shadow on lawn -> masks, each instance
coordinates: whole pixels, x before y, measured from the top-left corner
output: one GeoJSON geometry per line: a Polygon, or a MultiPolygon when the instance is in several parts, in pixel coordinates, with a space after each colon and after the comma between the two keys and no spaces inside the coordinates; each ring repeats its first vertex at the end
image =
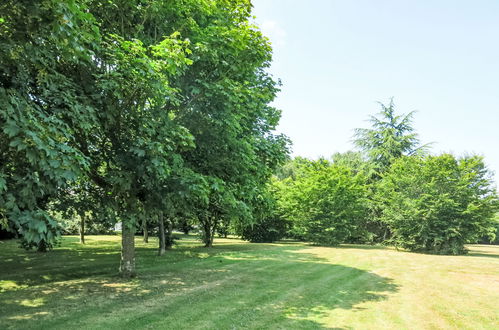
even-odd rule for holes
{"type": "MultiPolygon", "coordinates": [[[[122,316],[112,320],[112,327],[134,328],[144,326],[143,319],[147,320],[147,326],[155,328],[194,328],[199,327],[222,328],[267,328],[274,325],[283,328],[323,328],[320,320],[336,309],[362,309],[358,305],[365,302],[384,300],[389,293],[399,290],[392,280],[360,269],[328,263],[327,259],[308,252],[305,246],[253,244],[219,244],[210,249],[191,246],[173,249],[163,258],[155,256],[155,244],[137,247],[138,278],[128,282],[108,274],[116,274],[119,252],[114,245],[104,246],[73,246],[70,241],[67,249],[60,249],[45,255],[33,254],[30,261],[6,262],[14,268],[7,272],[0,270],[1,280],[13,282],[18,288],[0,293],[0,304],[3,310],[0,316],[0,324],[12,327],[32,327],[49,328],[53,325],[92,326],[86,315],[90,313],[112,314],[117,312],[122,316]],[[136,304],[137,308],[132,314],[125,311],[130,305],[136,304]]],[[[22,254],[13,258],[22,261],[22,254]]],[[[0,269],[6,265],[0,260],[0,269]]]]}
{"type": "Polygon", "coordinates": [[[495,258],[499,258],[499,255],[495,254],[479,253],[472,253],[474,252],[470,253],[464,256],[476,257],[480,257],[495,258]]]}

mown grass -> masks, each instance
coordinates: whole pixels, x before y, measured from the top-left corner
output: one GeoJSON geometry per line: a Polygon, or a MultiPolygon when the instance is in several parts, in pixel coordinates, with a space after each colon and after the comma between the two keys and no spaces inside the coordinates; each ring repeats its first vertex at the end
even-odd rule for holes
{"type": "Polygon", "coordinates": [[[0,329],[124,329],[145,328],[180,329],[316,329],[323,328],[363,329],[497,329],[499,322],[499,247],[474,245],[468,256],[438,256],[401,252],[388,248],[348,245],[335,248],[307,246],[301,243],[251,244],[235,239],[218,239],[212,249],[202,248],[196,238],[184,236],[177,246],[163,257],[156,256],[156,240],[144,245],[137,237],[137,264],[139,276],[131,281],[123,281],[117,275],[120,242],[118,236],[88,236],[86,245],[79,245],[77,237],[64,237],[62,245],[48,254],[19,250],[15,241],[0,242],[0,329]]]}

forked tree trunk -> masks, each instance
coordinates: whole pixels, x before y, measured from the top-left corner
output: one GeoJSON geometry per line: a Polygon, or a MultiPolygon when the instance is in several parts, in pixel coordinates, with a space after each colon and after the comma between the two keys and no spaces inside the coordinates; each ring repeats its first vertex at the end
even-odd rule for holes
{"type": "Polygon", "coordinates": [[[122,228],[122,247],[121,254],[120,273],[123,278],[130,278],[136,276],[135,269],[135,248],[134,241],[135,227],[131,228],[123,223],[122,228]]]}
{"type": "Polygon", "coordinates": [[[148,243],[148,229],[146,217],[144,217],[143,220],[142,224],[143,232],[143,239],[144,243],[148,243]]]}
{"type": "Polygon", "coordinates": [[[161,211],[158,217],[158,223],[159,229],[158,233],[159,241],[159,246],[158,255],[160,256],[164,255],[166,251],[165,240],[165,230],[163,214],[161,211]]]}
{"type": "Polygon", "coordinates": [[[85,212],[82,212],[80,215],[80,226],[79,230],[80,242],[81,244],[85,244],[85,238],[84,234],[85,230],[85,212]]]}

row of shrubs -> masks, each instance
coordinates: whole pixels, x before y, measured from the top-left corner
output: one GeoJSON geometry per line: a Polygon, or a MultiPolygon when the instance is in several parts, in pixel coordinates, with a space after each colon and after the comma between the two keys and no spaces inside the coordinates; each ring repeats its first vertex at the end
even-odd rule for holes
{"type": "Polygon", "coordinates": [[[294,170],[282,178],[274,180],[272,189],[275,201],[272,215],[252,226],[246,227],[242,233],[242,238],[255,242],[270,242],[286,237],[304,240],[323,245],[333,245],[344,243],[388,244],[414,251],[438,254],[461,254],[466,252],[464,245],[468,243],[499,243],[499,219],[498,215],[499,201],[497,194],[481,157],[473,156],[458,158],[448,154],[436,156],[400,157],[382,176],[375,178],[359,167],[350,167],[324,160],[312,161],[295,159],[294,170]]]}

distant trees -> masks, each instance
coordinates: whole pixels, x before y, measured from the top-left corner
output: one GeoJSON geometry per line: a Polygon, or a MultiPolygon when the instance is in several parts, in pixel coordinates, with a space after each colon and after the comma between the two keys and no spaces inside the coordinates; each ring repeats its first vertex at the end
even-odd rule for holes
{"type": "Polygon", "coordinates": [[[292,227],[292,221],[283,217],[281,212],[278,207],[277,193],[279,192],[279,183],[277,178],[271,178],[268,189],[265,193],[260,196],[260,202],[258,207],[259,211],[255,215],[255,220],[250,223],[246,223],[236,226],[236,233],[240,235],[242,239],[254,242],[273,242],[281,239],[289,235],[289,232],[292,227]]]}
{"type": "Polygon", "coordinates": [[[286,236],[309,241],[318,244],[332,245],[350,242],[379,243],[392,244],[413,251],[441,254],[465,254],[464,244],[478,241],[486,237],[494,239],[496,223],[494,218],[499,209],[499,199],[493,185],[491,176],[480,157],[470,156],[458,158],[447,154],[436,156],[428,154],[427,145],[421,145],[412,125],[412,113],[401,115],[395,114],[394,105],[391,101],[388,106],[382,105],[382,112],[376,117],[371,117],[373,127],[366,129],[356,129],[356,143],[362,151],[333,154],[331,163],[323,159],[312,161],[298,157],[288,162],[277,171],[271,190],[275,199],[274,216],[263,222],[246,236],[250,240],[271,236],[275,229],[289,227],[286,236]]]}

